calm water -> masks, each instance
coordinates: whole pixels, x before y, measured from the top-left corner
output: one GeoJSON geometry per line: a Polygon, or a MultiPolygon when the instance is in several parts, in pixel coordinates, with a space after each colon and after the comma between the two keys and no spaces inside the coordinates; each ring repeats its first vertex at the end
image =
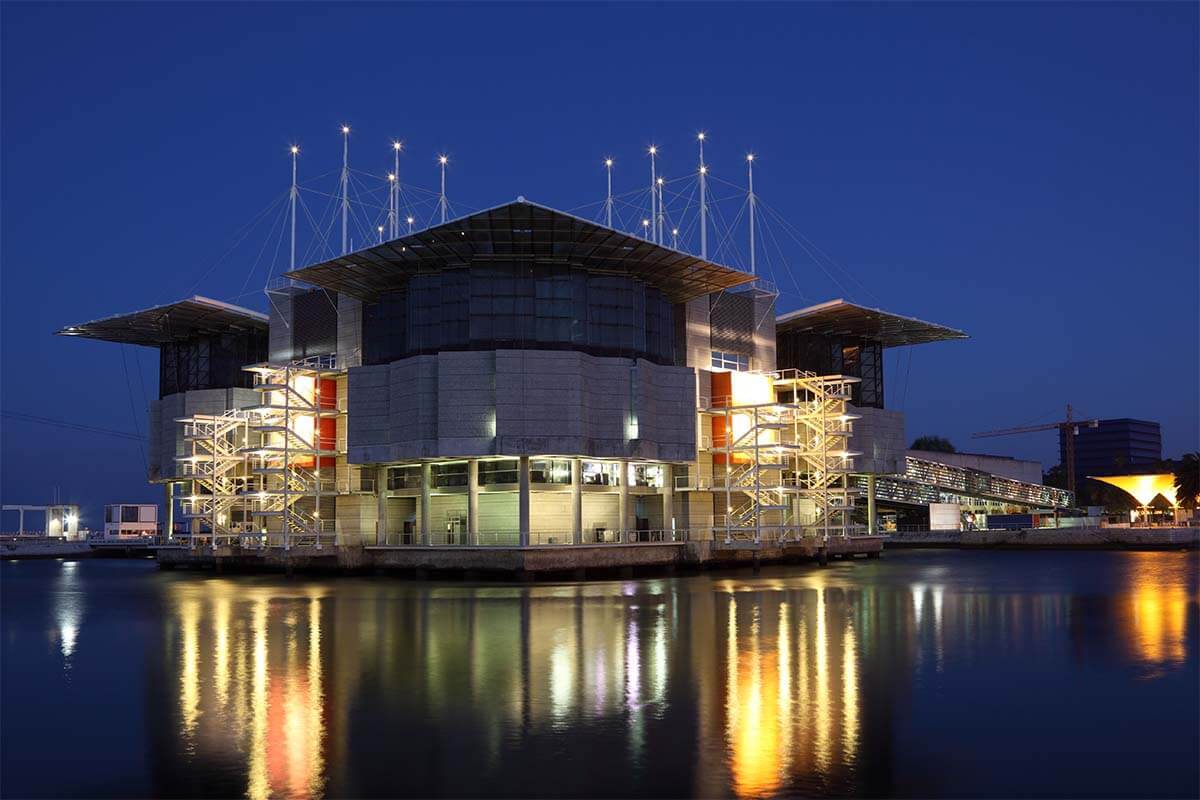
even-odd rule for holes
{"type": "Polygon", "coordinates": [[[157,571],[151,561],[3,562],[0,795],[43,796],[727,796],[867,795],[942,796],[1196,796],[1200,791],[1197,559],[1194,553],[970,553],[929,551],[886,554],[881,561],[645,580],[523,586],[368,579],[223,578],[157,571]]]}

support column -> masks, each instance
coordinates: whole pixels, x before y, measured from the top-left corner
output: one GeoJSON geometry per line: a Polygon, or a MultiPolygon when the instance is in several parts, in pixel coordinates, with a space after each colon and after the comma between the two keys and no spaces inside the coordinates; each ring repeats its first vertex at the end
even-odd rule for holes
{"type": "Polygon", "coordinates": [[[528,456],[520,456],[519,461],[519,511],[518,515],[519,545],[523,547],[529,545],[530,541],[530,460],[528,456]]]}
{"type": "Polygon", "coordinates": [[[479,532],[479,518],[478,509],[479,499],[478,468],[479,464],[478,459],[469,459],[467,465],[467,483],[468,544],[479,544],[478,536],[479,532]]]}
{"type": "Polygon", "coordinates": [[[387,468],[382,466],[377,468],[376,490],[377,494],[377,518],[376,545],[387,545],[387,504],[386,500],[387,468]]]}
{"type": "Polygon", "coordinates": [[[574,544],[582,544],[583,534],[582,491],[582,461],[579,457],[572,459],[571,476],[572,506],[572,531],[574,544]]]}
{"type": "Polygon", "coordinates": [[[621,537],[621,541],[625,541],[625,531],[628,527],[629,509],[629,477],[628,462],[622,459],[619,463],[620,478],[619,481],[619,509],[618,513],[619,525],[619,534],[621,537]]]}
{"type": "Polygon", "coordinates": [[[662,467],[663,473],[663,526],[673,542],[674,539],[674,489],[673,466],[665,463],[662,467]]]}
{"type": "Polygon", "coordinates": [[[867,473],[867,504],[868,534],[875,535],[878,531],[875,490],[876,486],[876,474],[867,473]]]}
{"type": "Polygon", "coordinates": [[[427,546],[432,544],[430,533],[430,506],[432,471],[430,463],[426,462],[421,465],[420,525],[420,543],[427,546]]]}
{"type": "Polygon", "coordinates": [[[173,536],[174,513],[173,490],[174,484],[170,482],[165,483],[166,519],[165,535],[167,540],[171,540],[173,536]]]}

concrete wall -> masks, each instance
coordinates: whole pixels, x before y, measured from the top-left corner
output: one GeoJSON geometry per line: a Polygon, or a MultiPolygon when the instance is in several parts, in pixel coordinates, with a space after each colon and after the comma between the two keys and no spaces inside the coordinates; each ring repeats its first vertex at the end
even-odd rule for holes
{"type": "Polygon", "coordinates": [[[854,457],[854,471],[862,473],[891,474],[903,474],[906,470],[905,459],[907,452],[906,432],[903,412],[867,407],[860,408],[848,405],[847,413],[860,415],[861,419],[853,421],[853,434],[850,440],[850,450],[862,454],[854,457]]]}
{"type": "Polygon", "coordinates": [[[1043,471],[1040,462],[979,454],[957,453],[912,450],[907,452],[916,458],[982,471],[1037,485],[1043,484],[1043,471]]]}
{"type": "Polygon", "coordinates": [[[153,481],[179,476],[179,469],[175,457],[186,455],[182,425],[174,420],[196,414],[221,414],[227,410],[257,405],[260,401],[260,395],[256,390],[240,388],[196,390],[168,395],[150,403],[149,417],[148,480],[153,481]]]}
{"type": "Polygon", "coordinates": [[[533,455],[550,454],[677,461],[693,460],[696,452],[695,372],[691,368],[658,365],[644,360],[594,356],[568,351],[499,350],[416,356],[385,365],[351,368],[349,375],[348,459],[353,463],[389,463],[413,459],[495,455],[533,455]]]}

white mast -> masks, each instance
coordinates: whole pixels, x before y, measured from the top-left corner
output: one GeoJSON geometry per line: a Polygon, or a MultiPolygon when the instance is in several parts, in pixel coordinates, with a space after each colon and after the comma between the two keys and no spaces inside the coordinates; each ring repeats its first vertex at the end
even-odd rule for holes
{"type": "Polygon", "coordinates": [[[290,254],[290,270],[295,270],[296,232],[298,187],[297,186],[297,158],[299,150],[298,146],[292,145],[290,149],[292,164],[292,180],[290,193],[291,229],[290,254]]]}
{"type": "Polygon", "coordinates": [[[390,240],[396,238],[396,228],[397,224],[395,202],[396,173],[390,173],[387,175],[388,185],[388,191],[387,228],[390,240]]]}
{"type": "MultiPolygon", "coordinates": [[[[651,170],[650,193],[651,204],[650,211],[650,222],[657,220],[657,189],[656,166],[656,158],[657,150],[656,146],[651,145],[648,151],[650,156],[651,170]]],[[[652,235],[652,240],[657,242],[657,225],[655,222],[652,235]]]]}
{"type": "Polygon", "coordinates": [[[390,238],[398,238],[399,232],[399,154],[402,148],[401,142],[397,140],[392,143],[394,154],[394,166],[393,173],[389,177],[391,184],[389,188],[390,211],[389,228],[390,238]]]}
{"type": "Polygon", "coordinates": [[[448,206],[445,187],[446,175],[446,166],[449,158],[445,155],[440,155],[438,160],[441,168],[441,193],[439,199],[439,204],[441,211],[441,223],[445,223],[447,219],[448,206]]]}
{"type": "Polygon", "coordinates": [[[706,195],[706,175],[707,169],[704,163],[704,149],[705,133],[702,132],[698,134],[700,156],[699,175],[700,215],[700,229],[701,257],[707,259],[707,218],[706,195]]]}
{"type": "Polygon", "coordinates": [[[378,244],[382,244],[384,235],[385,226],[381,225],[377,226],[378,234],[378,244]]]}
{"type": "Polygon", "coordinates": [[[604,163],[606,168],[607,178],[607,192],[605,204],[605,227],[612,228],[612,212],[613,208],[612,187],[612,176],[613,158],[606,158],[604,163]]]}
{"type": "Polygon", "coordinates": [[[748,154],[746,158],[748,167],[748,185],[749,193],[748,197],[749,207],[749,238],[750,270],[752,274],[756,274],[755,247],[755,198],[753,186],[753,170],[754,154],[748,154]]]}
{"type": "Polygon", "coordinates": [[[410,234],[413,232],[414,218],[415,217],[409,216],[406,219],[408,227],[408,233],[410,234]]]}
{"type": "Polygon", "coordinates": [[[657,179],[658,205],[658,217],[656,223],[656,230],[657,242],[662,245],[665,241],[664,232],[665,217],[664,204],[664,178],[660,175],[657,179]]]}
{"type": "Polygon", "coordinates": [[[672,248],[678,250],[678,228],[672,228],[672,248]]]}
{"type": "Polygon", "coordinates": [[[350,131],[349,125],[343,125],[341,129],[344,141],[343,154],[343,167],[341,179],[342,197],[342,253],[348,252],[348,214],[349,210],[348,189],[349,178],[348,161],[348,138],[350,131]]]}

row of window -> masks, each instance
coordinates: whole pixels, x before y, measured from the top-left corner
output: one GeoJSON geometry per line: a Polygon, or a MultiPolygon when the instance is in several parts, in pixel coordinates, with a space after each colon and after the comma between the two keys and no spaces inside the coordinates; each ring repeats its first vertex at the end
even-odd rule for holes
{"type": "MultiPolygon", "coordinates": [[[[514,485],[519,483],[519,459],[492,459],[478,462],[477,486],[514,485]]],[[[530,484],[550,484],[569,485],[571,481],[571,461],[567,459],[530,459],[530,484]]],[[[581,485],[604,486],[619,486],[621,479],[620,463],[583,461],[581,471],[581,485]]],[[[445,488],[464,487],[468,485],[468,469],[465,461],[431,465],[431,488],[445,488]]],[[[391,491],[421,488],[421,467],[416,465],[387,468],[387,489],[391,491]]],[[[663,466],[656,464],[628,464],[629,485],[662,488],[664,479],[663,466]]]]}
{"type": "Polygon", "coordinates": [[[520,263],[512,264],[479,264],[466,268],[414,275],[406,290],[394,292],[363,308],[364,363],[387,363],[410,355],[460,349],[489,349],[509,345],[550,349],[569,348],[602,355],[642,356],[661,363],[674,363],[674,307],[655,289],[631,277],[593,273],[561,265],[520,263]]]}

